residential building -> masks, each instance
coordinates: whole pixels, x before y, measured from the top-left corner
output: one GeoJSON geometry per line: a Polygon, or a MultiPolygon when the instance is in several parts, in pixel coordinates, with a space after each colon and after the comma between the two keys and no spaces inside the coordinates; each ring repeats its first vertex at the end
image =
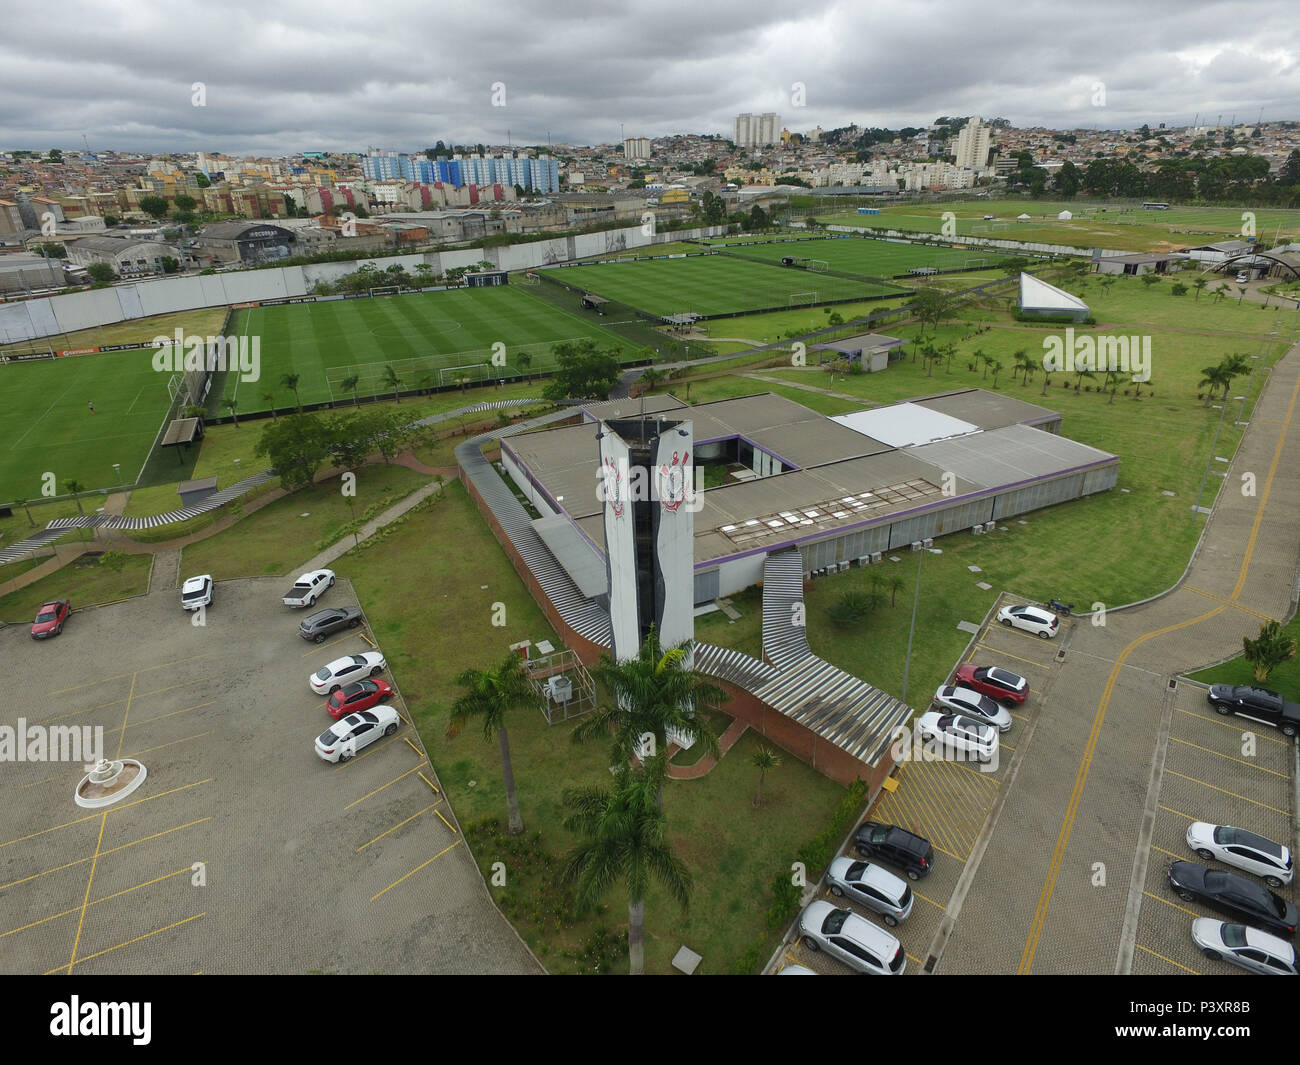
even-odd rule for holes
{"type": "Polygon", "coordinates": [[[651,143],[649,139],[644,137],[627,138],[623,143],[623,150],[624,158],[628,160],[645,160],[650,157],[651,143]]]}
{"type": "Polygon", "coordinates": [[[987,165],[990,143],[990,128],[982,124],[977,116],[972,116],[958,135],[955,156],[955,165],[960,169],[983,170],[987,165]]]}
{"type": "Polygon", "coordinates": [[[735,134],[733,139],[737,146],[742,148],[771,146],[778,143],[782,126],[780,115],[776,113],[766,113],[758,115],[743,112],[735,119],[735,134]]]}

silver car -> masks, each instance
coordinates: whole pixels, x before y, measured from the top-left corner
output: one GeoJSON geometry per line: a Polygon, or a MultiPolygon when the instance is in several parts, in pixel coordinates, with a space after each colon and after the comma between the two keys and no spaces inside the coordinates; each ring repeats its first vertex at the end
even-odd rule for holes
{"type": "Polygon", "coordinates": [[[827,874],[829,892],[838,897],[847,897],[880,914],[887,925],[893,927],[910,915],[914,902],[913,892],[905,881],[880,867],[849,857],[838,857],[832,862],[827,874]]]}
{"type": "Polygon", "coordinates": [[[1270,975],[1297,975],[1297,961],[1294,947],[1279,937],[1239,923],[1229,923],[1207,918],[1197,918],[1192,923],[1192,938],[1208,959],[1229,962],[1255,973],[1270,975]]]}
{"type": "Polygon", "coordinates": [[[934,704],[942,708],[970,718],[986,722],[1005,734],[1011,727],[1012,719],[1009,710],[999,704],[993,699],[967,687],[952,685],[944,685],[937,689],[934,699],[934,704]]]}
{"type": "Polygon", "coordinates": [[[818,899],[806,907],[800,919],[800,930],[809,949],[824,951],[860,973],[883,975],[902,975],[906,962],[903,946],[895,937],[848,910],[834,907],[828,902],[818,899]]]}

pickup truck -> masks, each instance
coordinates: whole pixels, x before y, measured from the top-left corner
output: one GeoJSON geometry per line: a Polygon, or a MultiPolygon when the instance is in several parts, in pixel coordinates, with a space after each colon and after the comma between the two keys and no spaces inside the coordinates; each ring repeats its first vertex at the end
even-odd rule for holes
{"type": "Polygon", "coordinates": [[[1287,701],[1279,694],[1270,690],[1251,686],[1212,685],[1207,695],[1208,701],[1220,715],[1234,714],[1274,726],[1287,737],[1295,737],[1300,729],[1300,705],[1287,701]]]}
{"type": "Polygon", "coordinates": [[[295,608],[303,608],[313,605],[323,592],[335,583],[335,575],[331,570],[323,569],[306,573],[297,578],[292,588],[283,598],[283,603],[287,606],[295,608]]]}

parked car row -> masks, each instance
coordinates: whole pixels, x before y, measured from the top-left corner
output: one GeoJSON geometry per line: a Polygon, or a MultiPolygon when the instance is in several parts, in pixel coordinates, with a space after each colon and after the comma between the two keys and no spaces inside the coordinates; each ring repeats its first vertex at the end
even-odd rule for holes
{"type": "Polygon", "coordinates": [[[383,653],[376,650],[337,658],[308,676],[308,684],[313,693],[326,696],[326,711],[336,723],[315,739],[315,752],[325,761],[333,763],[349,760],[359,751],[381,737],[395,734],[400,719],[396,710],[387,704],[395,693],[391,685],[378,677],[387,666],[383,653]]]}

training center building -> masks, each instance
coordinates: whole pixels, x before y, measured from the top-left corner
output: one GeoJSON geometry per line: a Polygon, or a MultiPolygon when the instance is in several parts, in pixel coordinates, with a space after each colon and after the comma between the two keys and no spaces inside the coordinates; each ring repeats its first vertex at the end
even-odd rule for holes
{"type": "Polygon", "coordinates": [[[582,594],[608,608],[602,500],[598,497],[599,420],[645,413],[692,421],[697,485],[703,466],[705,482],[694,516],[694,598],[697,605],[735,593],[762,580],[767,555],[797,548],[807,578],[883,561],[884,555],[951,532],[981,533],[1020,514],[1113,488],[1118,477],[1118,457],[1060,436],[1061,415],[1051,410],[982,389],[963,389],[829,418],[773,393],[687,406],[670,395],[596,403],[579,409],[579,422],[503,438],[500,457],[505,472],[542,517],[533,526],[582,594]]]}

